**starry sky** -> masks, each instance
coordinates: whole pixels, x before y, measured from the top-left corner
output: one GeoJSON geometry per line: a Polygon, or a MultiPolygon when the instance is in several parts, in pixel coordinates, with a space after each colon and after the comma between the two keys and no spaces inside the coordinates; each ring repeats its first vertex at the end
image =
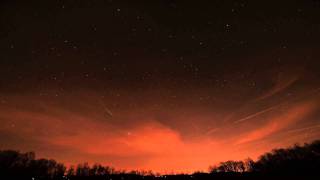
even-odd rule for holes
{"type": "Polygon", "coordinates": [[[125,0],[59,0],[35,1],[2,0],[0,7],[0,149],[15,149],[23,151],[35,151],[39,157],[53,158],[68,165],[81,162],[100,163],[120,169],[152,170],[156,172],[167,173],[206,171],[209,166],[225,160],[242,160],[249,157],[255,159],[261,154],[274,148],[285,147],[298,143],[304,143],[320,138],[320,0],[267,1],[227,0],[194,1],[172,0],[133,1],[125,0]]]}

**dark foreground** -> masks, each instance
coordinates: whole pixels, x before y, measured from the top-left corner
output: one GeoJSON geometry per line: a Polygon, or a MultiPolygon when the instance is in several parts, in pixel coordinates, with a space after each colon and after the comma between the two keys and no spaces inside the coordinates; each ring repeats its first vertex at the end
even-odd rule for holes
{"type": "Polygon", "coordinates": [[[209,173],[195,173],[187,175],[156,175],[150,172],[129,171],[131,172],[118,171],[111,167],[98,164],[91,166],[87,163],[80,164],[75,167],[73,166],[68,168],[63,164],[51,159],[36,159],[34,152],[22,153],[10,150],[0,151],[0,180],[22,179],[37,180],[124,180],[210,180],[276,180],[274,179],[307,180],[320,179],[320,141],[316,141],[310,144],[305,144],[302,146],[296,145],[290,148],[284,149],[277,149],[263,155],[256,161],[249,159],[242,161],[231,161],[221,162],[219,165],[211,167],[209,173]]]}
{"type": "Polygon", "coordinates": [[[320,176],[318,175],[274,175],[240,174],[220,174],[216,175],[204,173],[199,174],[187,175],[174,175],[152,176],[147,176],[127,174],[110,175],[104,176],[85,176],[81,177],[77,176],[65,176],[58,178],[53,178],[47,177],[41,178],[16,176],[14,177],[6,177],[0,178],[6,180],[17,179],[22,180],[26,179],[27,180],[50,180],[48,179],[55,180],[279,180],[315,180],[319,180],[320,176]]]}

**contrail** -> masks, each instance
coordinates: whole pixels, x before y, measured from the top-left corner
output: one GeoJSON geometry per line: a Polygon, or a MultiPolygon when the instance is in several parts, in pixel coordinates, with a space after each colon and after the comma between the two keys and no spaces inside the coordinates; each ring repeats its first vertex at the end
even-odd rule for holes
{"type": "MultiPolygon", "coordinates": [[[[232,123],[236,123],[234,124],[238,123],[251,119],[260,115],[268,112],[282,105],[280,104],[281,105],[276,105],[267,109],[261,111],[248,116],[235,121],[232,123]]],[[[214,128],[206,132],[207,135],[213,133],[218,130],[218,128],[214,128]]]]}
{"type": "Polygon", "coordinates": [[[248,116],[235,121],[234,122],[234,123],[238,123],[251,119],[260,115],[268,112],[278,107],[280,105],[276,105],[276,106],[271,107],[267,109],[261,111],[248,116]]]}
{"type": "MultiPolygon", "coordinates": [[[[273,106],[264,110],[257,112],[246,117],[240,119],[233,122],[235,124],[240,123],[247,120],[251,119],[268,112],[273,110],[286,104],[288,104],[288,102],[286,102],[276,105],[273,106]]],[[[302,99],[308,96],[316,94],[320,92],[320,87],[318,88],[317,88],[305,94],[305,95],[301,97],[297,97],[292,100],[293,101],[297,101],[302,99]]],[[[206,132],[206,134],[210,134],[216,131],[218,129],[214,128],[206,132]]],[[[233,116],[231,116],[230,115],[228,119],[231,119],[229,118],[233,116]]]]}
{"type": "Polygon", "coordinates": [[[309,130],[313,129],[320,128],[320,124],[317,124],[312,126],[296,129],[290,130],[289,129],[288,133],[293,133],[302,131],[309,130]]]}
{"type": "Polygon", "coordinates": [[[218,128],[214,128],[206,132],[207,135],[211,134],[219,130],[218,128]]]}
{"type": "Polygon", "coordinates": [[[297,81],[299,80],[299,76],[296,76],[292,77],[286,80],[280,79],[278,81],[274,87],[268,92],[254,100],[254,102],[268,98],[274,96],[274,95],[279,93],[286,89],[292,85],[297,81]]]}
{"type": "MultiPolygon", "coordinates": [[[[253,114],[248,116],[235,121],[234,122],[234,123],[238,123],[251,119],[260,115],[268,112],[279,107],[285,105],[283,104],[288,104],[285,102],[283,103],[282,103],[278,105],[273,106],[269,108],[253,114]]],[[[320,91],[320,88],[318,88],[316,89],[311,91],[307,94],[301,97],[295,98],[294,101],[297,101],[306,97],[307,96],[311,95],[316,94],[320,91]]]]}

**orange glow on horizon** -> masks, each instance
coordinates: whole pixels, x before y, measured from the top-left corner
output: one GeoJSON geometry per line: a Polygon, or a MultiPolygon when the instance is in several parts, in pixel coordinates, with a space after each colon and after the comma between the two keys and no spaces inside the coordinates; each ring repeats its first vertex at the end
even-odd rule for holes
{"type": "MultiPolygon", "coordinates": [[[[211,111],[200,114],[181,115],[172,111],[176,122],[180,122],[179,127],[169,126],[148,114],[144,114],[145,118],[141,116],[134,117],[135,113],[140,115],[141,111],[133,109],[127,112],[115,112],[113,117],[106,117],[102,107],[96,106],[94,101],[87,100],[79,105],[72,104],[76,109],[72,110],[54,103],[45,103],[45,101],[35,100],[30,95],[27,102],[37,106],[32,107],[22,103],[19,107],[13,106],[1,107],[0,118],[4,120],[1,132],[14,133],[20,138],[27,137],[32,140],[28,143],[11,143],[7,148],[29,151],[34,151],[41,157],[54,158],[69,165],[83,162],[96,163],[112,166],[118,169],[127,169],[149,170],[162,173],[188,173],[196,171],[207,171],[209,166],[228,160],[242,160],[249,157],[255,159],[261,154],[274,148],[287,146],[293,143],[317,138],[319,134],[315,132],[311,137],[301,137],[299,133],[292,137],[296,125],[316,111],[319,106],[317,96],[309,97],[266,111],[261,111],[242,121],[236,121],[223,124],[211,125],[209,129],[207,124],[199,120],[212,117],[211,111]],[[279,143],[273,140],[272,136],[282,136],[283,142],[279,143]],[[126,118],[125,124],[120,123],[126,118]],[[289,129],[291,134],[286,133],[289,129]]],[[[148,112],[155,112],[155,110],[148,110],[148,112]]],[[[243,118],[239,115],[238,119],[243,118]]]]}

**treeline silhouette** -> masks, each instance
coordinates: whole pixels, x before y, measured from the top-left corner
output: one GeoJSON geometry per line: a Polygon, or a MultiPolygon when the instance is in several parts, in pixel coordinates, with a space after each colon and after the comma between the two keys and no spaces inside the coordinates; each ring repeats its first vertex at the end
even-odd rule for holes
{"type": "Polygon", "coordinates": [[[256,162],[250,159],[243,161],[228,161],[220,163],[220,165],[216,166],[210,167],[210,173],[247,173],[269,175],[320,175],[320,139],[310,144],[304,144],[304,146],[294,145],[293,147],[284,149],[284,148],[272,150],[271,152],[266,153],[259,157],[259,158],[256,162]]]}
{"type": "Polygon", "coordinates": [[[171,180],[216,179],[267,179],[271,177],[286,177],[291,179],[311,177],[320,178],[320,140],[302,146],[296,145],[290,148],[282,149],[276,149],[261,156],[255,161],[248,159],[241,161],[230,161],[222,162],[218,165],[210,167],[209,173],[196,172],[192,174],[168,175],[163,175],[155,174],[150,171],[131,171],[129,172],[116,170],[112,167],[95,164],[91,166],[87,163],[78,164],[77,166],[71,166],[68,168],[63,164],[51,159],[37,159],[34,152],[21,153],[17,151],[9,150],[0,151],[0,179],[4,178],[9,179],[29,179],[34,180],[38,179],[43,180],[47,179],[64,180],[68,179],[72,180],[91,179],[124,180],[153,180],[157,179],[166,180],[171,180]]]}

